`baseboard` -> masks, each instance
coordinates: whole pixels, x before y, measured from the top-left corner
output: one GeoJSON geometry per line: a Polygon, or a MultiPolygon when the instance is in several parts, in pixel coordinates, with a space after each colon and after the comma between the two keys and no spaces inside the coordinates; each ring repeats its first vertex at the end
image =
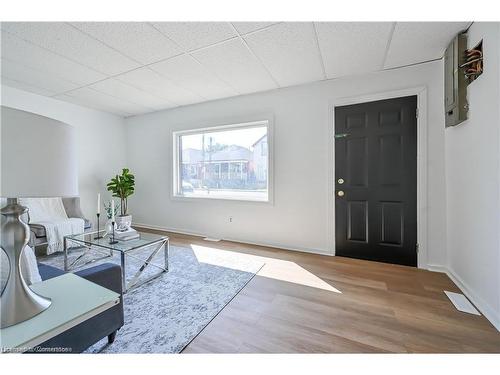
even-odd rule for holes
{"type": "Polygon", "coordinates": [[[284,245],[277,244],[271,243],[262,243],[245,240],[236,239],[228,238],[222,238],[227,241],[243,243],[253,245],[273,248],[286,250],[313,254],[320,255],[332,256],[332,254],[325,250],[314,249],[298,247],[292,247],[284,245]]]}
{"type": "Polygon", "coordinates": [[[454,272],[452,270],[448,269],[446,273],[462,292],[475,306],[492,324],[500,333],[500,315],[485,302],[482,298],[478,297],[468,285],[454,272]]]}
{"type": "Polygon", "coordinates": [[[177,228],[170,228],[158,226],[143,223],[139,223],[135,222],[131,225],[148,229],[165,231],[175,233],[192,236],[199,237],[206,237],[206,235],[201,233],[196,233],[179,229],[177,228]]]}
{"type": "Polygon", "coordinates": [[[446,274],[448,273],[448,269],[445,266],[437,265],[428,264],[426,268],[428,270],[434,272],[444,273],[446,274]]]}
{"type": "Polygon", "coordinates": [[[427,268],[430,271],[436,272],[445,273],[461,291],[469,300],[490,322],[500,332],[500,315],[493,310],[484,300],[477,296],[467,284],[454,272],[447,267],[439,265],[428,265],[427,268]]]}
{"type": "MultiPolygon", "coordinates": [[[[223,237],[220,239],[228,241],[235,242],[252,245],[267,247],[285,250],[301,252],[309,253],[313,254],[320,255],[332,256],[332,254],[326,250],[313,249],[297,247],[290,247],[290,246],[273,243],[259,242],[250,241],[236,238],[223,237]]],[[[188,231],[183,229],[175,228],[164,227],[141,223],[134,222],[133,225],[136,226],[156,230],[160,230],[175,233],[199,237],[207,237],[207,233],[196,233],[188,231]]]]}

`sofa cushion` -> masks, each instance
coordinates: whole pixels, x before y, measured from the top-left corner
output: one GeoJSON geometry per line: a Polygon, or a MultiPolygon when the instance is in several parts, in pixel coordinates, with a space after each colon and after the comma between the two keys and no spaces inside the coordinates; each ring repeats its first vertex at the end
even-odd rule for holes
{"type": "MultiPolygon", "coordinates": [[[[124,323],[123,300],[124,299],[120,298],[120,303],[94,317],[83,322],[76,326],[69,329],[41,344],[40,347],[45,348],[71,348],[71,353],[80,353],[101,339],[116,332],[124,323]]],[[[121,266],[114,264],[107,263],[81,270],[75,273],[77,275],[97,284],[121,294],[121,266]]],[[[39,267],[44,280],[61,275],[65,272],[51,266],[40,264],[39,267]]],[[[39,353],[44,353],[44,351],[39,351],[39,353]]]]}
{"type": "Polygon", "coordinates": [[[38,267],[42,280],[47,280],[64,274],[65,272],[55,267],[41,263],[38,263],[38,267]]]}

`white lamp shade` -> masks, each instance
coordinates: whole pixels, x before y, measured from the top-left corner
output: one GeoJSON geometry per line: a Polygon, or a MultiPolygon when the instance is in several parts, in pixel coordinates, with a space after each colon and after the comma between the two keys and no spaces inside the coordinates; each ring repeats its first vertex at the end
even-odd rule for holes
{"type": "Polygon", "coordinates": [[[75,131],[73,127],[62,122],[42,116],[27,112],[2,106],[1,111],[1,183],[0,196],[12,198],[25,197],[65,197],[78,195],[77,151],[76,146],[75,131]]]}

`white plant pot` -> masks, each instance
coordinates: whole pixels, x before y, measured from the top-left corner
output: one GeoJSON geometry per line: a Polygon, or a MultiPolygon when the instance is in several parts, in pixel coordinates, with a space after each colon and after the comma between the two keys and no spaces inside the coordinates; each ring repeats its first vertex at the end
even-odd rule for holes
{"type": "Polygon", "coordinates": [[[132,221],[132,215],[127,215],[121,216],[123,215],[119,215],[115,217],[116,223],[116,230],[120,231],[124,231],[131,227],[132,221]]]}

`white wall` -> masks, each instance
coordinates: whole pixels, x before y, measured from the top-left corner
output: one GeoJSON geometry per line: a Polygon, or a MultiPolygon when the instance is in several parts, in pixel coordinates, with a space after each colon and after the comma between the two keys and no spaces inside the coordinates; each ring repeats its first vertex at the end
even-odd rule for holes
{"type": "Polygon", "coordinates": [[[391,70],[357,77],[334,80],[226,99],[133,117],[125,119],[127,139],[128,162],[137,179],[136,193],[129,202],[135,222],[169,229],[243,241],[330,254],[333,247],[333,205],[328,186],[333,174],[333,158],[332,154],[333,132],[331,115],[334,101],[341,98],[423,86],[427,87],[428,109],[428,236],[428,264],[444,264],[446,260],[446,215],[444,152],[443,75],[442,62],[438,61],[407,68],[391,70]],[[171,199],[172,171],[171,159],[172,149],[171,131],[190,129],[258,118],[260,114],[272,114],[274,118],[274,205],[269,204],[211,200],[181,201],[171,199]],[[233,222],[229,224],[228,216],[233,216],[233,222]]]}
{"type": "MultiPolygon", "coordinates": [[[[66,123],[76,128],[79,186],[79,192],[81,199],[83,211],[87,218],[94,219],[96,210],[96,198],[97,192],[104,194],[103,198],[107,197],[106,184],[108,180],[126,166],[125,137],[123,118],[117,116],[27,92],[6,86],[1,86],[1,104],[10,107],[49,117],[66,123]]],[[[43,152],[43,144],[39,150],[26,150],[34,153],[32,160],[36,160],[36,152],[43,152]]]]}
{"type": "Polygon", "coordinates": [[[474,23],[469,31],[469,48],[483,38],[484,62],[484,73],[468,87],[468,99],[470,106],[469,119],[460,125],[446,130],[447,233],[449,260],[448,267],[451,275],[467,295],[496,326],[500,331],[500,98],[500,23],[474,23]]]}

